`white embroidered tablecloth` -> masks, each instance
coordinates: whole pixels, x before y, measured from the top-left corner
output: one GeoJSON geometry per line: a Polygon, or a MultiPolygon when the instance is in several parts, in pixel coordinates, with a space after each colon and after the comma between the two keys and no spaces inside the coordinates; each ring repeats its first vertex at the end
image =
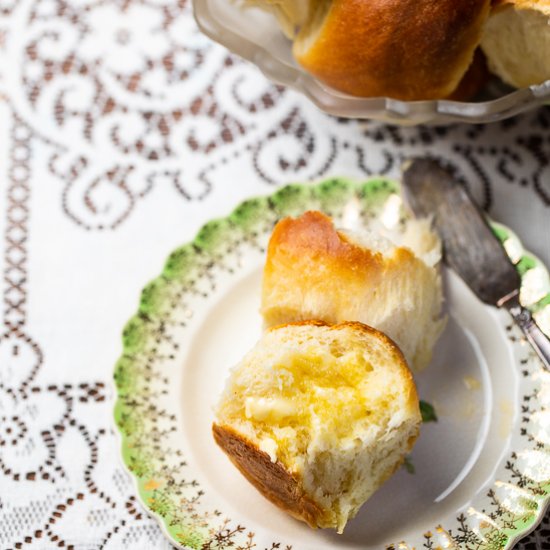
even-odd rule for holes
{"type": "MultiPolygon", "coordinates": [[[[171,547],[137,502],[130,481],[119,465],[118,444],[112,430],[112,368],[121,350],[120,333],[125,322],[135,310],[141,287],[159,273],[170,250],[191,239],[204,221],[227,213],[247,196],[270,193],[278,185],[333,175],[361,177],[371,174],[398,175],[402,158],[426,153],[443,157],[457,168],[479,202],[495,218],[514,229],[529,249],[550,265],[550,108],[494,125],[403,129],[326,117],[299,95],[268,83],[258,71],[199,34],[187,0],[0,0],[0,225],[2,328],[0,343],[0,548],[155,549],[171,547]]],[[[522,549],[550,549],[550,518],[518,546],[522,549]]]]}

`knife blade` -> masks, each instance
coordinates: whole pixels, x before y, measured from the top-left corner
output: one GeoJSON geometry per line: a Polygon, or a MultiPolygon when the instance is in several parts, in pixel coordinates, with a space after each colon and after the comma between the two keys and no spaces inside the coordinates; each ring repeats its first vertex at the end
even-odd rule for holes
{"type": "Polygon", "coordinates": [[[465,282],[482,302],[498,307],[506,308],[520,327],[542,361],[546,369],[550,370],[550,341],[536,324],[529,311],[520,305],[519,296],[521,278],[502,245],[491,229],[483,214],[475,204],[464,187],[446,170],[435,160],[424,158],[410,160],[403,168],[403,193],[405,201],[416,216],[432,218],[434,227],[442,240],[445,261],[465,282]]]}

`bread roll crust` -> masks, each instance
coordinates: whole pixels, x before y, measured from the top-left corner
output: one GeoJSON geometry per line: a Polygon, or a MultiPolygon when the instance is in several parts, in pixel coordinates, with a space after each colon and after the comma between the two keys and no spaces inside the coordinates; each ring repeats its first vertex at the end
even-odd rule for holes
{"type": "Polygon", "coordinates": [[[295,58],[310,73],[333,88],[355,96],[366,97],[385,96],[403,100],[421,100],[445,98],[455,90],[468,68],[481,38],[483,25],[489,14],[491,0],[332,0],[321,26],[316,29],[305,27],[295,40],[293,50],[295,58]]]}
{"type": "Polygon", "coordinates": [[[273,463],[268,454],[261,450],[254,444],[229,426],[220,426],[214,422],[212,430],[215,441],[241,473],[262,495],[274,504],[297,519],[303,521],[314,529],[327,523],[324,511],[310,498],[305,494],[300,480],[298,476],[288,471],[279,461],[273,463]]]}

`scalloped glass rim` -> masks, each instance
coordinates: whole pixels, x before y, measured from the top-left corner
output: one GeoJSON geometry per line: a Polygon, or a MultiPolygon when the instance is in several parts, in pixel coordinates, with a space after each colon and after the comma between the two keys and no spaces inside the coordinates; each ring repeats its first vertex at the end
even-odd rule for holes
{"type": "Polygon", "coordinates": [[[388,98],[358,98],[341,93],[327,87],[292,62],[289,44],[286,40],[286,52],[282,52],[282,40],[273,40],[271,36],[261,43],[250,38],[258,23],[270,15],[259,16],[254,9],[241,10],[227,0],[193,0],[193,12],[200,30],[207,36],[241,57],[255,64],[268,79],[291,88],[304,94],[321,110],[329,114],[346,118],[371,119],[401,125],[430,124],[440,124],[454,122],[485,123],[505,119],[550,102],[550,80],[541,84],[517,90],[492,100],[479,102],[462,102],[446,100],[434,100],[407,102],[388,98]],[[238,17],[249,19],[246,34],[240,33],[231,27],[231,18],[218,16],[221,6],[218,2],[223,2],[223,8],[238,13],[238,17]],[[274,55],[274,46],[281,55],[274,55]]]}

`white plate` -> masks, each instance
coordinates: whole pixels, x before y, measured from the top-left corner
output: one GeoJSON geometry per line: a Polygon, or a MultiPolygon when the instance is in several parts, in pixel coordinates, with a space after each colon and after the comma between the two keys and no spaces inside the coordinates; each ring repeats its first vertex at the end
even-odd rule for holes
{"type": "MultiPolygon", "coordinates": [[[[395,184],[380,179],[361,183],[339,180],[283,188],[271,197],[249,200],[225,219],[215,220],[202,228],[194,242],[175,251],[168,260],[163,274],[144,289],[140,310],[124,330],[124,352],[114,372],[118,395],[114,416],[122,439],[123,461],[136,483],[140,500],[156,518],[174,544],[192,548],[286,548],[316,550],[327,548],[358,549],[461,548],[475,550],[495,550],[507,548],[537,525],[550,499],[550,379],[506,313],[481,304],[453,272],[444,272],[449,321],[429,368],[417,376],[420,397],[434,405],[440,421],[424,425],[411,457],[416,473],[400,470],[367,503],[341,536],[327,530],[313,530],[284,514],[255,491],[214,444],[211,434],[212,408],[223,387],[228,371],[259,338],[261,322],[258,312],[264,249],[274,223],[281,217],[316,208],[332,215],[338,226],[350,220],[350,204],[360,225],[397,224],[403,213],[395,184]]],[[[524,253],[516,237],[501,225],[495,228],[518,264],[524,283],[521,296],[533,298],[537,321],[549,332],[550,288],[547,271],[536,259],[524,253]]]]}

